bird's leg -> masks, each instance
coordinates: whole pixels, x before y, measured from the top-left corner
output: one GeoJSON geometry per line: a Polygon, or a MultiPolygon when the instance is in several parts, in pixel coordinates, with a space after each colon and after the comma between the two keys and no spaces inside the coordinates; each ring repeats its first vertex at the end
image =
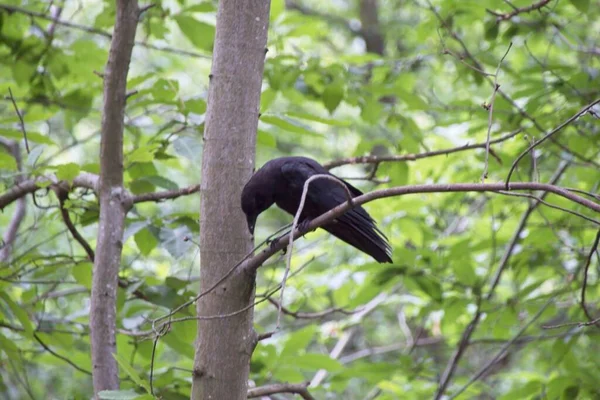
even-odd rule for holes
{"type": "Polygon", "coordinates": [[[307,218],[303,220],[297,225],[297,230],[303,234],[301,235],[303,235],[309,232],[309,226],[312,220],[308,218],[307,218]]]}

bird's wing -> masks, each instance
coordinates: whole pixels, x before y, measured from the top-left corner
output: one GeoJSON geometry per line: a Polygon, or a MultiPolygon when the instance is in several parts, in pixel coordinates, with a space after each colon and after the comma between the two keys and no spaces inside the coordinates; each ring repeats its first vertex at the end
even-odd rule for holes
{"type": "MultiPolygon", "coordinates": [[[[391,262],[389,255],[391,249],[384,234],[377,228],[373,219],[362,207],[357,206],[339,217],[333,222],[322,227],[342,240],[365,252],[381,262],[391,262]]],[[[327,179],[316,179],[310,184],[302,214],[305,218],[313,219],[347,201],[347,191],[337,183],[327,179]]],[[[311,176],[319,174],[329,174],[327,170],[315,162],[306,162],[302,160],[294,160],[284,163],[281,168],[282,175],[287,181],[289,187],[298,201],[303,189],[304,184],[311,176]]],[[[348,188],[354,197],[363,194],[359,190],[340,179],[348,188]]]]}

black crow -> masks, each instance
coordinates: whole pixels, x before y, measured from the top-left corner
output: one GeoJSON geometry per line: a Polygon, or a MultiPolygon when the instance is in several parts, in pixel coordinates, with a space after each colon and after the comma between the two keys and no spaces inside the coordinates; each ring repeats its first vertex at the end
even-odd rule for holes
{"type": "MultiPolygon", "coordinates": [[[[269,161],[253,175],[244,187],[241,198],[241,207],[246,215],[249,230],[253,235],[257,217],[274,203],[280,208],[294,216],[297,212],[306,180],[314,175],[321,174],[332,175],[316,161],[305,157],[283,157],[269,161]]],[[[391,263],[391,248],[385,236],[377,227],[374,221],[362,207],[356,206],[322,228],[338,238],[369,255],[381,263],[386,262],[391,263]]],[[[311,181],[299,222],[301,227],[305,226],[314,218],[347,201],[347,192],[340,184],[328,179],[321,178],[311,181]]],[[[340,179],[354,197],[362,195],[361,191],[340,179]]]]}

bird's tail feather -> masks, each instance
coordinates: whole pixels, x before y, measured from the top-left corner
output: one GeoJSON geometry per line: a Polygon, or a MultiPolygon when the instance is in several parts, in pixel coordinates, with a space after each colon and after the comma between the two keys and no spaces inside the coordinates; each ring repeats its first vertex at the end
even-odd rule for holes
{"type": "Polygon", "coordinates": [[[322,226],[325,230],[347,243],[368,254],[380,263],[387,262],[391,264],[392,260],[390,256],[391,248],[385,236],[376,226],[372,219],[364,211],[365,216],[360,211],[363,209],[353,209],[337,219],[335,222],[322,226]]]}

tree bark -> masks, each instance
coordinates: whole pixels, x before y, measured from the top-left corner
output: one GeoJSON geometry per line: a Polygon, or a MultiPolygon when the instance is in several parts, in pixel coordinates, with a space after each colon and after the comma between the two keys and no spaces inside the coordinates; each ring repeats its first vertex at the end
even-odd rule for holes
{"type": "MultiPolygon", "coordinates": [[[[256,135],[269,15],[270,0],[253,0],[249,1],[221,1],[218,8],[217,25],[205,128],[202,167],[200,226],[201,270],[201,291],[208,289],[216,282],[241,258],[251,250],[252,242],[240,205],[241,190],[253,171],[256,135]]],[[[240,269],[196,303],[198,316],[222,315],[249,308],[233,316],[214,319],[199,320],[191,399],[246,399],[250,358],[257,340],[253,327],[253,310],[255,273],[240,269]]]]}
{"type": "Polygon", "coordinates": [[[94,392],[96,396],[101,390],[115,390],[119,388],[118,367],[113,355],[116,351],[116,299],[118,283],[118,274],[121,260],[123,231],[125,215],[131,204],[130,197],[123,187],[123,134],[127,76],[132,52],[139,13],[137,0],[118,0],[114,33],[104,77],[104,101],[101,132],[99,195],[100,211],[96,253],[92,285],[90,323],[94,392]]]}

